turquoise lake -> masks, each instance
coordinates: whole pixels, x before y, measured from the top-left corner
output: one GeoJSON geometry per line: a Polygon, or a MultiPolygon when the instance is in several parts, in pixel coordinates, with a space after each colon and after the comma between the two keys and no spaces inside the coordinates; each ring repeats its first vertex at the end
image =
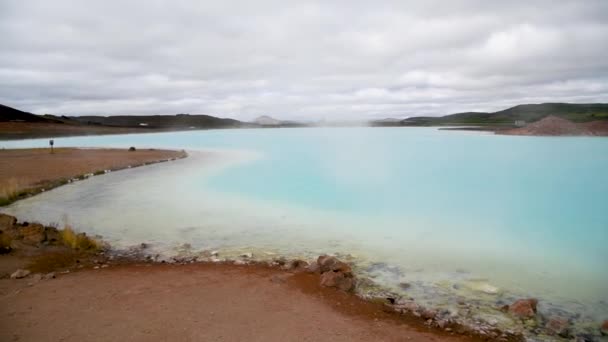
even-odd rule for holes
{"type": "MultiPolygon", "coordinates": [[[[579,312],[592,321],[608,314],[608,138],[587,137],[519,137],[457,131],[443,131],[432,128],[368,128],[362,127],[218,130],[152,134],[81,137],[55,139],[56,146],[100,147],[177,148],[190,151],[190,158],[111,173],[61,187],[1,209],[24,219],[51,222],[69,221],[79,230],[100,235],[120,247],[150,241],[160,253],[178,253],[185,242],[194,250],[213,249],[225,250],[227,254],[250,249],[257,255],[285,255],[311,257],[325,252],[351,256],[361,272],[387,287],[399,291],[399,283],[408,282],[410,295],[433,304],[448,305],[460,295],[491,302],[524,296],[547,298],[543,305],[579,312]]],[[[0,147],[45,147],[48,139],[0,142],[0,147]]]]}

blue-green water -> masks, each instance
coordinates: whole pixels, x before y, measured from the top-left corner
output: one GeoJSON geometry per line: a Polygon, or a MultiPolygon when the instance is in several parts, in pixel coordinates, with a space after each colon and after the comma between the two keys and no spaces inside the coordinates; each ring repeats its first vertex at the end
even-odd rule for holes
{"type": "MultiPolygon", "coordinates": [[[[117,242],[154,241],[167,247],[187,242],[198,248],[247,248],[297,255],[310,255],[323,252],[349,253],[380,282],[390,286],[404,281],[450,289],[453,283],[465,284],[473,296],[480,282],[492,289],[478,294],[482,297],[496,290],[504,296],[531,295],[550,297],[552,302],[600,314],[607,313],[608,283],[608,139],[591,137],[515,137],[421,128],[313,128],[301,129],[221,130],[154,134],[81,137],[56,139],[56,146],[137,147],[178,148],[196,152],[186,160],[113,173],[64,187],[20,202],[6,210],[35,220],[57,221],[65,214],[75,224],[117,242]],[[371,262],[385,262],[399,267],[402,272],[372,274],[371,262]]],[[[0,142],[0,147],[45,146],[45,140],[0,142]]]]}

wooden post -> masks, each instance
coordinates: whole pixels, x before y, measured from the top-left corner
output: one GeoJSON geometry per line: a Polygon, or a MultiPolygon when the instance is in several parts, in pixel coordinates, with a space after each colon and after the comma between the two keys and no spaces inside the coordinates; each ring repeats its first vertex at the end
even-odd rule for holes
{"type": "Polygon", "coordinates": [[[54,144],[54,140],[52,138],[50,141],[49,139],[49,143],[51,150],[51,154],[55,153],[54,152],[54,147],[53,149],[54,144]]]}

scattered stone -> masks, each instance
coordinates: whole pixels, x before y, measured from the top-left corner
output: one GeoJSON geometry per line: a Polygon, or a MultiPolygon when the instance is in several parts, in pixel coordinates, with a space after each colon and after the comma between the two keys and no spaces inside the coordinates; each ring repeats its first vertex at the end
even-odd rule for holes
{"type": "Polygon", "coordinates": [[[27,277],[31,273],[29,270],[19,269],[12,273],[10,277],[12,279],[21,279],[27,277]]]}
{"type": "Polygon", "coordinates": [[[508,312],[517,317],[522,318],[532,318],[536,316],[538,300],[533,298],[528,299],[522,299],[518,300],[509,306],[508,307],[508,312]]]}
{"type": "Polygon", "coordinates": [[[570,325],[567,319],[559,317],[553,317],[547,322],[546,327],[547,331],[552,335],[555,335],[566,338],[569,337],[570,333],[569,329],[570,325]]]}
{"type": "Polygon", "coordinates": [[[101,268],[107,268],[110,266],[108,264],[105,264],[101,265],[101,268]]]}
{"type": "Polygon", "coordinates": [[[608,336],[608,320],[605,320],[601,326],[600,330],[602,335],[607,336],[608,336]]]}
{"type": "Polygon", "coordinates": [[[45,274],[43,278],[46,280],[55,279],[56,277],[55,273],[53,272],[45,274]]]}
{"type": "Polygon", "coordinates": [[[331,271],[321,274],[321,285],[327,287],[334,287],[347,292],[351,291],[354,287],[355,284],[354,279],[343,272],[338,272],[331,271]]]}

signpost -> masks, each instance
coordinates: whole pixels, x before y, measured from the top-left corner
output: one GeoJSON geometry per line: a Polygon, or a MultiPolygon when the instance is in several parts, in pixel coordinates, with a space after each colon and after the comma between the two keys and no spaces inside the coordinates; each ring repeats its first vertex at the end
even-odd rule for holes
{"type": "Polygon", "coordinates": [[[53,145],[54,147],[54,141],[55,140],[51,139],[50,138],[49,143],[51,150],[51,154],[55,153],[54,152],[53,145]]]}

